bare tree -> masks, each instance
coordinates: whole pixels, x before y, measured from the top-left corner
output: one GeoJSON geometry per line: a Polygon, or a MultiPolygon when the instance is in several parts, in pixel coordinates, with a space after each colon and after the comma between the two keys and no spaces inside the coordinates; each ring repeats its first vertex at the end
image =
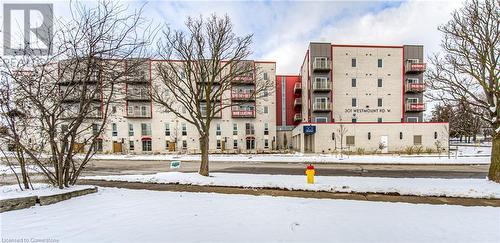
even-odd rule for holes
{"type": "MultiPolygon", "coordinates": [[[[163,62],[156,67],[161,83],[152,89],[152,98],[155,102],[182,119],[196,127],[199,137],[199,144],[201,152],[201,163],[199,173],[205,176],[209,176],[209,160],[208,156],[209,142],[209,131],[213,118],[220,116],[224,109],[242,104],[242,102],[231,101],[231,90],[234,82],[248,82],[256,84],[248,96],[256,98],[270,92],[273,86],[272,80],[260,80],[253,62],[247,60],[251,53],[252,34],[241,37],[235,35],[232,24],[228,16],[221,18],[213,15],[207,19],[199,18],[188,18],[186,22],[187,31],[167,29],[163,32],[163,38],[158,45],[159,53],[163,59],[174,60],[163,62]],[[187,115],[179,111],[178,107],[183,107],[187,111],[187,115]]],[[[256,113],[255,109],[249,112],[256,113]]]]}
{"type": "Polygon", "coordinates": [[[499,81],[500,71],[499,66],[500,62],[500,8],[498,2],[494,0],[472,0],[466,2],[462,8],[453,12],[451,20],[446,24],[438,28],[444,35],[441,45],[443,55],[435,54],[430,60],[432,67],[427,74],[427,78],[433,91],[432,98],[448,105],[461,100],[476,108],[470,110],[493,128],[493,143],[491,157],[491,163],[488,176],[490,180],[500,182],[500,86],[499,81]]]}
{"type": "Polygon", "coordinates": [[[70,3],[72,21],[62,21],[54,23],[56,31],[50,45],[53,49],[53,54],[45,57],[33,55],[29,48],[19,57],[20,61],[14,66],[2,59],[8,68],[4,72],[13,88],[13,95],[7,104],[11,104],[23,115],[21,124],[10,126],[8,134],[17,147],[35,164],[41,169],[49,182],[61,188],[75,184],[86,165],[102,144],[101,135],[107,124],[110,105],[114,100],[116,85],[135,73],[136,67],[140,66],[148,42],[145,33],[151,30],[141,15],[142,10],[127,13],[127,7],[108,1],[97,2],[93,8],[80,3],[70,3]],[[16,128],[28,131],[23,134],[16,133],[16,128]]]}

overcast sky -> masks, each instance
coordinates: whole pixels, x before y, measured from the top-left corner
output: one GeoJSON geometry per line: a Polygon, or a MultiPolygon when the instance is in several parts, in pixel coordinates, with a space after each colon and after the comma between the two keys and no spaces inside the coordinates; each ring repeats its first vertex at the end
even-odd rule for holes
{"type": "MultiPolygon", "coordinates": [[[[357,1],[353,2],[341,1],[304,1],[300,2],[268,1],[234,1],[230,2],[184,1],[126,1],[125,3],[132,10],[145,4],[144,11],[146,17],[157,23],[168,23],[174,28],[182,28],[187,16],[207,16],[213,13],[220,15],[227,14],[233,20],[234,28],[238,35],[254,34],[252,58],[277,62],[277,74],[297,74],[309,42],[314,41],[321,41],[339,44],[368,44],[387,45],[420,44],[425,45],[425,55],[438,51],[441,37],[436,27],[449,20],[451,11],[461,6],[462,1],[390,1],[386,2],[378,1],[357,1]]],[[[65,18],[68,13],[68,1],[37,1],[54,3],[54,13],[56,17],[65,18]]]]}

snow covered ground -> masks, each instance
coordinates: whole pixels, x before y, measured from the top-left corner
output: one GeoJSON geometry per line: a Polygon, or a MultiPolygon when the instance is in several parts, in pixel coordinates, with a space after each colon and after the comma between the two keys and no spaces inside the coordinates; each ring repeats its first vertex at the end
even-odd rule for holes
{"type": "Polygon", "coordinates": [[[500,184],[495,183],[484,179],[446,179],[424,178],[391,178],[369,177],[351,177],[315,176],[315,184],[306,184],[306,176],[285,175],[248,174],[226,173],[211,173],[211,177],[205,177],[195,173],[166,172],[147,175],[126,175],[92,176],[84,177],[84,179],[90,179],[114,181],[144,182],[151,183],[173,183],[193,185],[234,186],[238,187],[257,188],[273,188],[295,190],[322,191],[333,192],[352,192],[397,193],[404,195],[433,196],[463,197],[474,198],[500,198],[500,184]]]}
{"type": "MultiPolygon", "coordinates": [[[[217,162],[274,162],[297,163],[375,163],[398,164],[490,164],[490,157],[485,156],[455,157],[448,158],[444,154],[440,157],[433,155],[407,156],[385,155],[344,156],[342,157],[336,155],[326,154],[315,154],[317,155],[295,153],[297,154],[239,154],[235,155],[223,154],[214,154],[210,155],[210,160],[217,162]]],[[[171,154],[165,155],[121,155],[113,154],[103,155],[95,155],[92,159],[103,160],[161,160],[200,161],[200,155],[175,155],[171,154]]]]}
{"type": "Polygon", "coordinates": [[[32,183],[34,190],[21,190],[17,184],[13,185],[1,186],[0,189],[0,199],[18,198],[22,197],[35,196],[45,196],[63,193],[78,190],[90,188],[94,188],[94,186],[82,185],[76,185],[69,188],[60,189],[48,184],[38,183],[32,183]]]}
{"type": "Polygon", "coordinates": [[[490,207],[469,207],[457,206],[355,201],[346,200],[314,199],[262,196],[232,195],[208,193],[169,192],[107,188],[99,188],[99,192],[46,206],[37,206],[26,209],[7,212],[0,214],[2,224],[1,233],[3,239],[46,239],[61,242],[279,242],[427,242],[498,242],[500,238],[500,208],[490,207]]]}
{"type": "MultiPolygon", "coordinates": [[[[20,174],[21,172],[21,168],[18,166],[12,166],[12,170],[9,166],[5,164],[0,164],[0,175],[7,175],[15,173],[12,171],[14,170],[16,174],[20,174]]],[[[28,165],[27,168],[28,173],[42,173],[42,172],[37,166],[33,165],[28,165]]]]}

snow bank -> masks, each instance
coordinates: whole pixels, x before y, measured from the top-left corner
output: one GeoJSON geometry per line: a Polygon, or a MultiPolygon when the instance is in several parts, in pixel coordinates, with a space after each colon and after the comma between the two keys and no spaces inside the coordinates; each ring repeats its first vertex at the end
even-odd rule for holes
{"type": "MultiPolygon", "coordinates": [[[[18,174],[21,174],[21,167],[19,166],[12,166],[12,170],[8,165],[2,164],[0,164],[0,175],[3,175],[14,174],[14,172],[18,174]]],[[[26,168],[29,174],[30,173],[42,173],[42,171],[37,166],[33,165],[28,165],[26,168]]]]}
{"type": "MultiPolygon", "coordinates": [[[[210,155],[210,160],[214,162],[259,162],[304,163],[361,163],[394,164],[490,164],[490,157],[486,156],[479,157],[479,156],[448,158],[444,155],[440,157],[434,155],[430,156],[423,155],[419,156],[372,155],[358,156],[345,156],[341,157],[336,155],[326,154],[305,155],[299,153],[295,154],[239,154],[235,155],[223,154],[214,154],[210,155]]],[[[200,155],[119,155],[112,154],[108,155],[95,155],[92,159],[101,160],[161,160],[200,161],[200,155]]]]}
{"type": "Polygon", "coordinates": [[[492,207],[469,207],[446,205],[436,205],[320,199],[312,199],[281,197],[157,191],[108,188],[100,188],[97,193],[47,206],[1,213],[2,226],[1,233],[3,239],[52,239],[61,242],[345,242],[438,242],[442,243],[469,242],[497,242],[500,237],[500,222],[498,218],[500,208],[492,207]]]}
{"type": "Polygon", "coordinates": [[[391,178],[369,177],[350,177],[316,176],[315,180],[316,184],[306,184],[306,176],[287,175],[246,174],[226,173],[211,173],[211,177],[205,177],[195,173],[167,172],[148,175],[126,175],[92,176],[84,177],[84,179],[89,179],[113,181],[121,181],[151,183],[175,183],[189,185],[229,186],[253,188],[271,188],[293,190],[322,191],[330,192],[385,193],[398,193],[402,195],[433,196],[439,196],[473,198],[500,198],[500,184],[495,183],[484,179],[446,179],[424,178],[391,178]]]}
{"type": "Polygon", "coordinates": [[[68,188],[60,189],[51,185],[47,184],[39,183],[34,183],[33,186],[34,190],[21,190],[17,184],[15,185],[0,186],[0,199],[18,198],[22,197],[35,196],[46,196],[64,193],[83,189],[94,188],[94,186],[88,185],[75,185],[68,188]]]}

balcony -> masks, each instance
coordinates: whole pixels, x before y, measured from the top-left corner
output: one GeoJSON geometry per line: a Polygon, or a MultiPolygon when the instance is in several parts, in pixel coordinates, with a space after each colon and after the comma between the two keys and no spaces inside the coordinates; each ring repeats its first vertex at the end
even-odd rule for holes
{"type": "Polygon", "coordinates": [[[151,100],[151,96],[147,94],[127,94],[125,98],[126,100],[133,101],[149,101],[151,100]]]}
{"type": "Polygon", "coordinates": [[[232,117],[237,118],[254,118],[255,116],[255,110],[232,110],[232,117]]]}
{"type": "Polygon", "coordinates": [[[417,83],[410,83],[406,82],[405,87],[405,92],[410,93],[415,93],[424,92],[425,90],[425,84],[423,82],[417,83]]]}
{"type": "Polygon", "coordinates": [[[300,122],[302,119],[302,114],[300,113],[296,113],[294,116],[294,121],[296,122],[300,122]]]}
{"type": "Polygon", "coordinates": [[[425,71],[426,69],[426,63],[414,62],[406,62],[405,68],[405,72],[408,73],[420,73],[425,71]]]}
{"type": "Polygon", "coordinates": [[[312,86],[313,92],[327,92],[331,91],[331,83],[327,81],[323,81],[321,82],[315,81],[312,86]]]}
{"type": "Polygon", "coordinates": [[[238,76],[234,78],[233,77],[232,83],[237,84],[254,84],[255,82],[255,78],[253,73],[251,73],[247,75],[238,76]]]}
{"type": "Polygon", "coordinates": [[[302,99],[300,98],[295,98],[294,101],[294,105],[295,107],[303,105],[302,104],[302,99]]]}
{"type": "Polygon", "coordinates": [[[296,83],[294,85],[294,91],[295,93],[299,93],[302,89],[302,86],[300,82],[296,83]]]}
{"type": "Polygon", "coordinates": [[[255,97],[253,89],[252,91],[240,92],[232,92],[231,95],[232,100],[255,100],[255,97]]]}
{"type": "Polygon", "coordinates": [[[331,109],[331,103],[329,102],[314,102],[313,105],[313,111],[318,112],[326,111],[330,111],[331,109]]]}
{"type": "Polygon", "coordinates": [[[129,83],[136,83],[138,84],[149,83],[150,80],[148,76],[144,75],[136,75],[132,76],[128,76],[126,80],[129,83]]]}
{"type": "Polygon", "coordinates": [[[418,112],[425,111],[426,109],[426,105],[423,103],[406,103],[405,106],[405,111],[408,112],[418,112]]]}
{"type": "Polygon", "coordinates": [[[329,71],[331,70],[331,66],[329,60],[326,58],[322,58],[320,59],[315,59],[313,62],[313,71],[329,71]]]}

